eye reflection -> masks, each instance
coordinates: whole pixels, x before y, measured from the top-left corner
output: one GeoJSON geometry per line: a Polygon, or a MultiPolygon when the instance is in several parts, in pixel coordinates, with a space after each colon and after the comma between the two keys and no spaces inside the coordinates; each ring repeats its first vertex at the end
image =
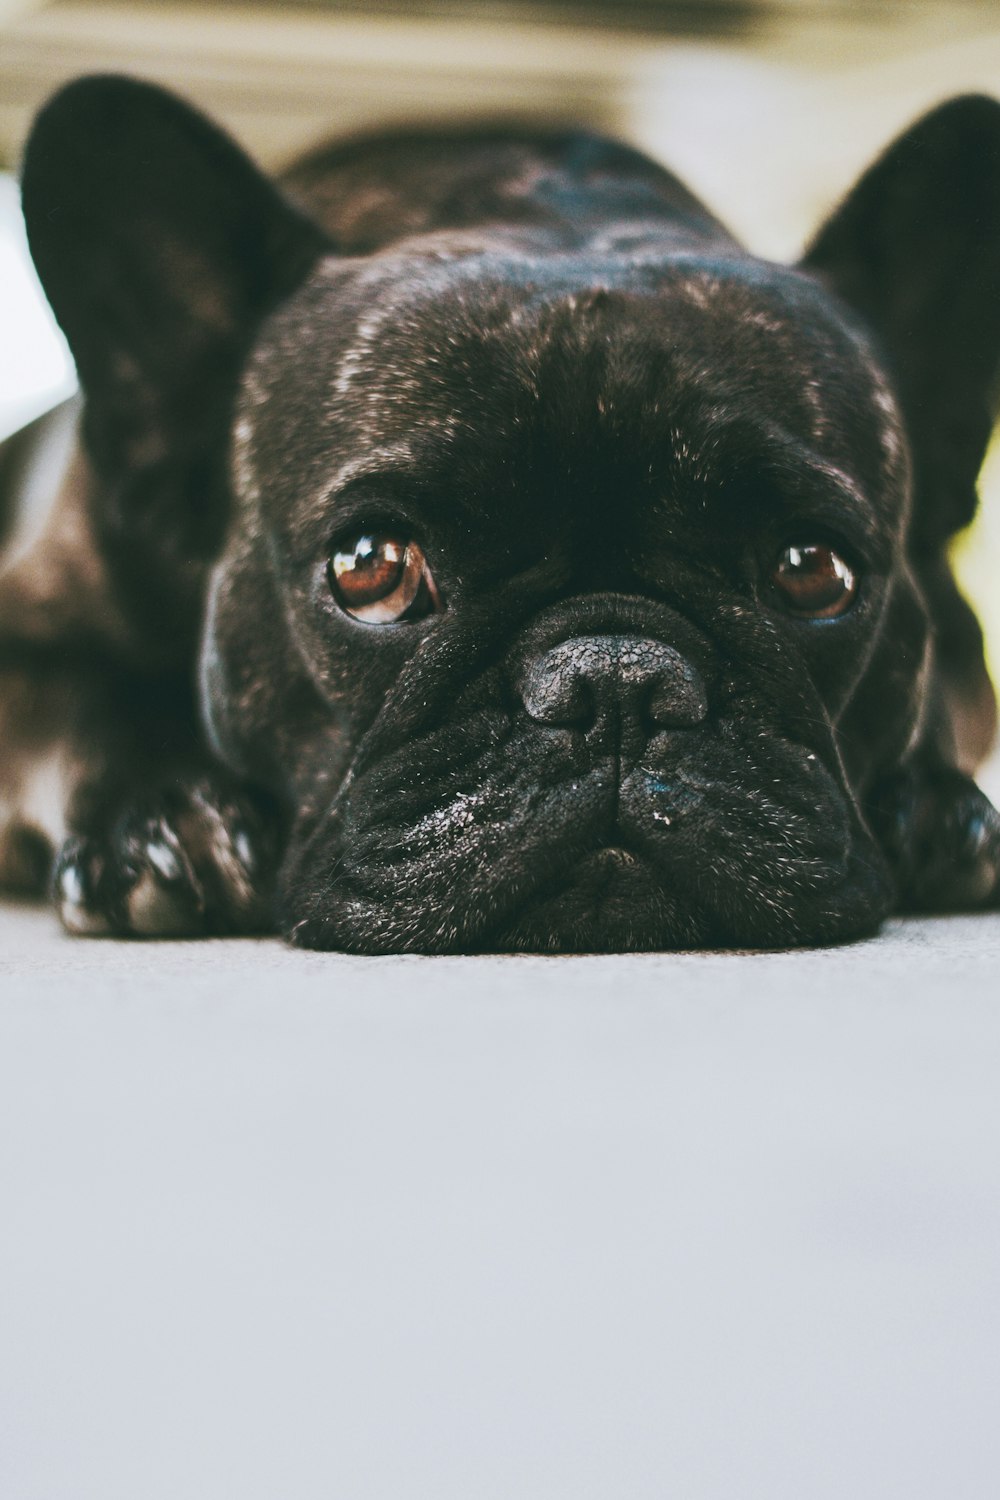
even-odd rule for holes
{"type": "Polygon", "coordinates": [[[841,555],[826,543],[786,545],[776,560],[769,579],[783,606],[790,612],[805,618],[822,619],[839,617],[851,607],[858,593],[858,581],[854,571],[841,555]]]}
{"type": "Polygon", "coordinates": [[[416,542],[393,534],[362,533],[331,554],[327,569],[327,576],[332,595],[341,609],[352,618],[367,624],[388,624],[420,618],[442,608],[440,596],[423,551],[416,542]]]}

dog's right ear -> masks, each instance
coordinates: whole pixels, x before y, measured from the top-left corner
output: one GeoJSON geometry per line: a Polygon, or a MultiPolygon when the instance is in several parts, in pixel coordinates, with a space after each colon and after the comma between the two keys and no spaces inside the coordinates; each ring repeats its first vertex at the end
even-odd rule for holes
{"type": "Polygon", "coordinates": [[[122,553],[121,579],[134,579],[162,637],[167,618],[191,607],[185,599],[222,533],[226,429],[235,383],[255,329],[263,317],[296,287],[328,245],[319,230],[300,215],[227,136],[192,108],[156,86],[121,77],[94,75],[63,88],[40,112],[27,144],[22,171],[22,197],[30,247],[44,289],[73,350],[86,400],[86,442],[102,494],[95,523],[106,554],[122,553]]]}

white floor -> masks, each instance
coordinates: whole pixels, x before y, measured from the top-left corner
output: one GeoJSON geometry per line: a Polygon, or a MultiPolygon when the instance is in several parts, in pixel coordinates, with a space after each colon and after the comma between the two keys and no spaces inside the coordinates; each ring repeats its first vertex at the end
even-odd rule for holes
{"type": "Polygon", "coordinates": [[[0,908],[0,1495],[10,1500],[627,1500],[986,1500],[1000,1490],[1000,916],[897,923],[870,944],[800,954],[366,961],[292,952],[273,942],[112,945],[64,938],[44,911],[0,908]]]}

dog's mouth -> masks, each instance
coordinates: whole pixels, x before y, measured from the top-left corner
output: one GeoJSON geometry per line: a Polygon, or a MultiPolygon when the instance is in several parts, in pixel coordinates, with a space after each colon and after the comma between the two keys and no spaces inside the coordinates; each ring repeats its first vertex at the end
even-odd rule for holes
{"type": "Polygon", "coordinates": [[[539,755],[536,741],[509,739],[472,774],[468,764],[415,772],[413,753],[383,764],[364,777],[291,855],[284,873],[283,926],[299,945],[363,952],[602,951],[726,946],[759,947],[839,940],[871,930],[886,913],[892,894],[883,863],[848,794],[812,750],[771,733],[730,726],[728,733],[685,734],[623,773],[614,758],[586,765],[539,755]]]}
{"type": "Polygon", "coordinates": [[[671,933],[670,947],[697,946],[707,928],[705,915],[686,908],[668,888],[653,865],[643,855],[618,843],[596,848],[559,879],[539,890],[509,920],[487,935],[482,951],[601,952],[644,950],[664,946],[662,933],[671,933]]]}

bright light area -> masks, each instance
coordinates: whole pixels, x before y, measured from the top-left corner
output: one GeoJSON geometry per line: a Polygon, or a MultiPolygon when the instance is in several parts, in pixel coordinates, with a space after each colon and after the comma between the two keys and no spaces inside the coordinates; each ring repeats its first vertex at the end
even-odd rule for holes
{"type": "Polygon", "coordinates": [[[997,588],[997,576],[1000,565],[1000,432],[994,438],[981,473],[979,487],[981,499],[980,510],[972,527],[957,540],[954,556],[955,568],[963,591],[975,608],[986,637],[988,661],[995,684],[1000,680],[1000,592],[997,588]]]}
{"type": "Polygon", "coordinates": [[[49,309],[28,255],[16,183],[10,177],[0,177],[0,392],[0,441],[73,392],[76,386],[74,367],[66,343],[49,309]]]}

